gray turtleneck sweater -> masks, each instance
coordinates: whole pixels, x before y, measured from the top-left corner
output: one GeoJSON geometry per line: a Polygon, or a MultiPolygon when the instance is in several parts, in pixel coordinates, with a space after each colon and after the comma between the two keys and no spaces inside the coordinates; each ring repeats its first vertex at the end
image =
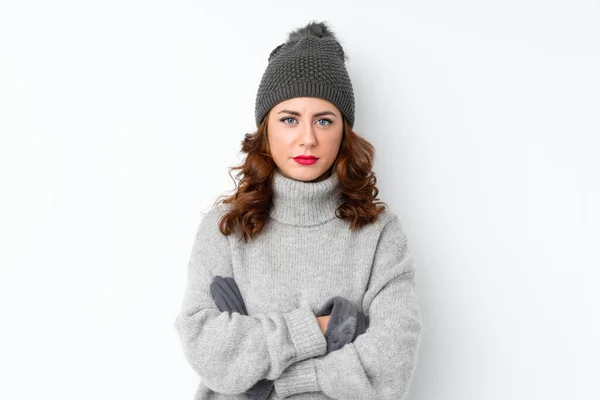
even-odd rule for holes
{"type": "Polygon", "coordinates": [[[274,380],[274,389],[268,399],[355,399],[400,400],[407,394],[416,364],[422,326],[415,286],[414,258],[409,249],[405,232],[399,219],[389,208],[374,222],[356,230],[350,230],[348,221],[335,217],[335,210],[341,204],[336,173],[321,182],[304,182],[285,177],[276,171],[273,183],[274,197],[269,220],[257,238],[246,243],[240,239],[240,232],[225,237],[218,229],[219,218],[230,205],[221,203],[211,208],[200,222],[188,266],[188,282],[181,310],[174,323],[180,338],[186,359],[202,379],[194,399],[245,399],[244,392],[261,379],[274,380]],[[339,349],[326,354],[326,340],[314,315],[328,299],[336,295],[343,296],[371,318],[369,328],[352,342],[339,349]],[[210,284],[216,275],[234,277],[249,314],[219,312],[210,293],[210,284]]]}

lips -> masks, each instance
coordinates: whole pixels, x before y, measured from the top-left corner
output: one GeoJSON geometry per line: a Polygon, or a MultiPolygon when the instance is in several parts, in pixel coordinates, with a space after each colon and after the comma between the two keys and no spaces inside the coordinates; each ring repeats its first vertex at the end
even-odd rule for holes
{"type": "Polygon", "coordinates": [[[313,156],[305,156],[301,155],[301,156],[294,157],[294,159],[312,160],[314,160],[318,159],[317,157],[313,156]]]}
{"type": "Polygon", "coordinates": [[[305,165],[311,165],[317,162],[318,158],[318,157],[307,155],[309,156],[303,155],[301,155],[293,158],[298,164],[305,165]]]}

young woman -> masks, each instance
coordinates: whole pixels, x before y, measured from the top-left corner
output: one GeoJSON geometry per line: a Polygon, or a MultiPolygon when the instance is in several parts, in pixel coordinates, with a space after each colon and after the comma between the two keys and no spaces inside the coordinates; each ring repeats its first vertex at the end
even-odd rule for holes
{"type": "Polygon", "coordinates": [[[255,106],[256,132],[246,135],[241,148],[247,155],[239,170],[236,194],[216,203],[200,222],[188,267],[188,283],[181,311],[175,321],[187,361],[202,378],[195,399],[293,398],[298,399],[402,399],[407,394],[415,368],[422,327],[415,287],[414,259],[399,217],[377,198],[376,178],[373,169],[374,147],[354,132],[354,96],[351,81],[345,67],[346,54],[327,23],[313,22],[289,33],[288,40],[269,53],[268,64],[259,86],[255,106]]]}

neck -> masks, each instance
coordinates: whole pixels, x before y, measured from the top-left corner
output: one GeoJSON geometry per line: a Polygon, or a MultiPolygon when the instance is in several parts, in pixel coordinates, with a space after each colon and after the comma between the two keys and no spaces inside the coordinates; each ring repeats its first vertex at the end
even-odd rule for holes
{"type": "Polygon", "coordinates": [[[342,202],[341,193],[338,189],[338,177],[334,169],[330,176],[320,182],[305,182],[286,177],[275,169],[273,180],[273,205],[270,211],[270,216],[278,221],[297,226],[308,226],[320,224],[336,217],[335,211],[342,202]]]}

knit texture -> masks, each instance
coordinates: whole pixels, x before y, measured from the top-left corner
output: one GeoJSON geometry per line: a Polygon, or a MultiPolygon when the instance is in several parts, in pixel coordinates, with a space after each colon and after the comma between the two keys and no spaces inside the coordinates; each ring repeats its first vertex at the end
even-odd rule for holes
{"type": "Polygon", "coordinates": [[[298,399],[405,399],[416,365],[422,326],[415,287],[414,259],[399,217],[388,208],[375,222],[354,230],[349,230],[349,222],[336,217],[335,210],[342,200],[337,189],[338,177],[334,174],[321,182],[305,182],[287,178],[276,171],[273,183],[274,193],[270,219],[257,238],[246,243],[240,239],[241,231],[225,237],[218,229],[219,218],[228,208],[229,204],[219,204],[208,211],[199,223],[188,266],[188,280],[182,306],[174,324],[180,338],[186,359],[202,380],[193,399],[245,399],[244,392],[261,379],[274,380],[275,390],[271,391],[270,400],[291,397],[298,399]],[[367,331],[341,348],[326,354],[326,341],[315,316],[326,300],[337,295],[345,297],[370,318],[367,331]],[[212,298],[210,285],[216,275],[234,277],[249,315],[219,311],[212,298]]]}
{"type": "Polygon", "coordinates": [[[296,97],[315,97],[324,99],[335,105],[346,118],[350,127],[353,128],[355,117],[355,101],[352,83],[345,65],[347,56],[333,31],[326,21],[318,22],[312,21],[306,25],[288,33],[288,40],[272,50],[268,58],[268,63],[260,82],[255,101],[255,118],[257,127],[271,108],[284,100],[296,97]]]}

